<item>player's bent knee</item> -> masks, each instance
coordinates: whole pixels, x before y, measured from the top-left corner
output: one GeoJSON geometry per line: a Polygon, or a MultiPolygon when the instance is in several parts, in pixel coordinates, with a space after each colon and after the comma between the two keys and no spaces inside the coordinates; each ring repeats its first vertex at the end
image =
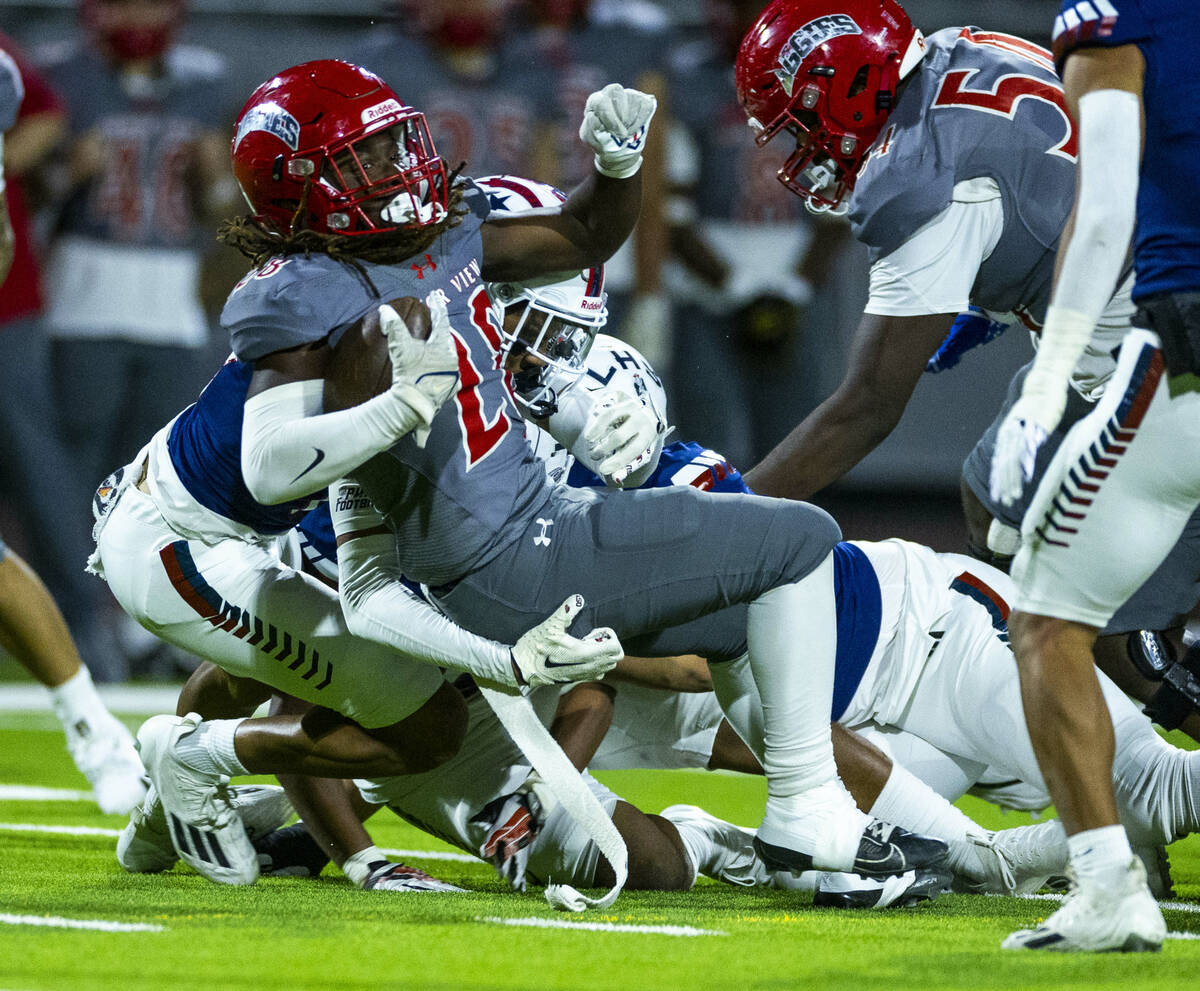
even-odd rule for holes
{"type": "Polygon", "coordinates": [[[372,736],[390,746],[397,764],[394,774],[419,773],[435,769],[451,759],[459,752],[466,734],[468,720],[466,704],[460,692],[445,681],[430,699],[411,715],[390,727],[370,731],[372,736]]]}

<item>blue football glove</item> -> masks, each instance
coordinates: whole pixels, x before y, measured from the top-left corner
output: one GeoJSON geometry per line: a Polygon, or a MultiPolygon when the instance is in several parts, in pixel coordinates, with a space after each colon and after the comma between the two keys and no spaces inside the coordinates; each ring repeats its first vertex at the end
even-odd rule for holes
{"type": "Polygon", "coordinates": [[[952,325],[948,334],[936,352],[927,362],[925,370],[931,373],[936,373],[952,368],[957,365],[965,352],[975,347],[989,343],[1003,333],[1011,325],[991,320],[978,307],[970,306],[967,311],[960,313],[952,325]]]}

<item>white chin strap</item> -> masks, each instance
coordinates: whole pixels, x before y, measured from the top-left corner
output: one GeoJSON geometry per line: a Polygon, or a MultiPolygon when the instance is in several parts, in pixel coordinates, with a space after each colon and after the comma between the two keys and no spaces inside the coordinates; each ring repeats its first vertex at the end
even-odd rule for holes
{"type": "Polygon", "coordinates": [[[919,30],[915,30],[903,57],[899,69],[899,79],[903,80],[908,76],[927,53],[927,47],[924,36],[919,30]]]}
{"type": "Polygon", "coordinates": [[[446,210],[438,203],[415,204],[415,199],[408,191],[398,195],[382,210],[381,217],[385,221],[398,227],[415,223],[423,225],[439,221],[446,215],[446,210]]]}

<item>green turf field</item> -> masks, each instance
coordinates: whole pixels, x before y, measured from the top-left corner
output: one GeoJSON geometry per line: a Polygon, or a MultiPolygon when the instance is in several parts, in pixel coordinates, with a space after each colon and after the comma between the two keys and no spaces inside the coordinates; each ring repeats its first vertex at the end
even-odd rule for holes
{"type": "MultiPolygon", "coordinates": [[[[1160,955],[1065,957],[1000,951],[1002,936],[1052,910],[1052,901],[946,895],[932,905],[903,911],[846,913],[810,908],[807,896],[702,883],[690,893],[626,893],[606,912],[566,915],[550,909],[538,891],[519,896],[503,888],[487,865],[439,858],[451,849],[383,812],[370,824],[380,846],[410,851],[405,859],[474,891],[466,895],[405,895],[357,892],[331,867],[320,880],[264,879],[248,889],[219,888],[182,866],[159,876],[126,876],[114,860],[115,833],[124,823],[75,798],[14,799],[13,785],[79,790],[87,786],[69,762],[57,724],[48,712],[0,712],[0,987],[1,991],[185,989],[464,989],[819,988],[940,989],[1177,988],[1200,975],[1200,842],[1192,837],[1170,848],[1180,908],[1164,905],[1171,937],[1160,955]],[[80,919],[111,930],[67,928],[80,919]]],[[[598,775],[627,799],[652,812],[685,800],[737,822],[753,824],[761,807],[763,783],[733,776],[683,772],[623,772],[598,775]]],[[[968,799],[970,813],[992,827],[1027,821],[968,799]]]]}

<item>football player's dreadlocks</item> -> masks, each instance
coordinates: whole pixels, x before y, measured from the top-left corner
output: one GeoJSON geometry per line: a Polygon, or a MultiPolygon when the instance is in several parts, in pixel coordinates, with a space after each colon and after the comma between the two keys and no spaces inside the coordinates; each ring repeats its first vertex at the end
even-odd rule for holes
{"type": "Polygon", "coordinates": [[[421,227],[381,232],[367,236],[323,233],[302,229],[282,237],[270,233],[247,215],[225,222],[218,231],[217,240],[234,248],[250,260],[253,267],[258,268],[273,256],[321,253],[359,267],[357,263],[393,264],[424,252],[436,239],[459,223],[468,210],[462,206],[463,186],[452,183],[449,194],[447,216],[436,223],[421,227]]]}

